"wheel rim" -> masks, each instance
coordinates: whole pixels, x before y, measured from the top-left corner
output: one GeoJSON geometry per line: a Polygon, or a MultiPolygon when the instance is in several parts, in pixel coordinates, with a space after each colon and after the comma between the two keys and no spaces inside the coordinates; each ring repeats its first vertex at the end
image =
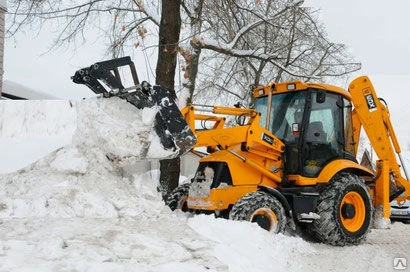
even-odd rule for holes
{"type": "Polygon", "coordinates": [[[251,222],[255,222],[256,223],[261,227],[266,230],[275,232],[277,230],[278,222],[276,214],[270,209],[266,208],[262,208],[255,210],[251,217],[251,222]]]}
{"type": "Polygon", "coordinates": [[[362,197],[359,193],[355,192],[348,192],[343,198],[340,205],[339,216],[340,214],[341,221],[345,229],[351,232],[356,232],[362,227],[365,220],[366,214],[366,210],[364,201],[362,197]]]}

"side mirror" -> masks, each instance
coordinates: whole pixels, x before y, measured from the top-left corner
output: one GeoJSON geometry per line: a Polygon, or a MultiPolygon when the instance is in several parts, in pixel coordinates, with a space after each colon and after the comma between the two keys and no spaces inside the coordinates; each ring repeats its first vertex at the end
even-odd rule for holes
{"type": "Polygon", "coordinates": [[[316,102],[320,104],[325,102],[326,98],[326,92],[323,90],[319,90],[318,92],[317,90],[316,97],[316,102]]]}

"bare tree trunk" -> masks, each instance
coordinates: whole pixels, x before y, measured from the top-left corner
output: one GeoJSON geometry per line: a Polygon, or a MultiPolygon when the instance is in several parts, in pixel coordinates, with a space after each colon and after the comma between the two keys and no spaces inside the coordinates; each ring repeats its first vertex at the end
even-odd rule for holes
{"type": "Polygon", "coordinates": [[[186,68],[188,72],[188,76],[187,80],[183,84],[183,88],[187,90],[189,95],[188,94],[187,99],[184,106],[192,102],[193,95],[195,90],[195,84],[198,72],[199,60],[201,52],[201,47],[198,46],[194,44],[192,44],[192,51],[190,61],[186,68]]]}
{"type": "MultiPolygon", "coordinates": [[[[180,10],[181,0],[162,0],[162,11],[159,29],[159,40],[158,59],[156,71],[156,84],[161,85],[169,89],[173,97],[176,98],[176,94],[174,89],[175,83],[175,74],[179,39],[181,24],[180,10]]],[[[180,170],[180,158],[167,160],[160,160],[160,190],[163,196],[171,191],[178,186],[180,170]]]]}
{"type": "Polygon", "coordinates": [[[185,78],[183,85],[182,93],[188,92],[188,95],[183,95],[187,100],[182,102],[181,106],[185,106],[192,102],[193,95],[195,90],[195,84],[198,72],[199,61],[202,48],[201,47],[197,38],[201,31],[202,25],[202,18],[201,20],[203,4],[204,0],[198,0],[192,13],[188,12],[190,18],[191,34],[192,39],[191,39],[189,48],[187,48],[183,51],[182,56],[184,57],[186,64],[186,72],[184,76],[185,78]]]}

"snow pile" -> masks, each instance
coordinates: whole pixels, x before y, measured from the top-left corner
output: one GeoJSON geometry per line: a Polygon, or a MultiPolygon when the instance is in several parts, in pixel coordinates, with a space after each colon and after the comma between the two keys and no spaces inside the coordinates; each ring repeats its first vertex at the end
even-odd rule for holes
{"type": "Polygon", "coordinates": [[[149,173],[126,178],[122,175],[122,168],[107,157],[103,149],[82,145],[72,145],[55,151],[29,167],[15,173],[0,176],[0,271],[192,271],[205,271],[205,267],[215,268],[221,265],[214,257],[205,255],[198,261],[196,254],[203,255],[202,250],[211,246],[208,241],[198,238],[196,233],[186,225],[187,217],[173,213],[163,204],[149,173]]]}
{"type": "Polygon", "coordinates": [[[25,101],[21,103],[4,103],[2,109],[5,116],[15,116],[9,119],[2,118],[1,126],[2,136],[19,137],[38,135],[56,136],[62,135],[77,125],[72,145],[53,152],[34,164],[16,173],[8,175],[6,180],[0,184],[0,205],[3,207],[0,212],[0,217],[36,217],[40,216],[65,217],[79,216],[104,217],[117,216],[128,208],[128,204],[137,194],[124,185],[116,186],[122,170],[116,166],[129,163],[141,158],[149,151],[151,141],[156,135],[152,128],[156,110],[152,109],[139,110],[124,100],[115,99],[91,99],[77,102],[59,101],[25,101]],[[107,200],[101,199],[101,195],[107,196],[107,200]],[[66,111],[68,102],[71,110],[66,111]],[[117,190],[111,190],[115,187],[122,188],[117,190]]]}
{"type": "MultiPolygon", "coordinates": [[[[159,158],[164,154],[159,151],[163,149],[153,128],[155,116],[158,111],[154,108],[145,108],[140,110],[126,101],[119,98],[113,98],[109,99],[88,99],[83,101],[77,102],[77,129],[73,139],[73,143],[78,146],[97,147],[113,160],[130,162],[144,158],[149,154],[154,158],[159,158]],[[150,151],[151,146],[156,150],[160,154],[150,151]]],[[[172,152],[163,151],[167,154],[171,154],[172,152]]]]}
{"type": "MultiPolygon", "coordinates": [[[[152,109],[139,110],[124,100],[115,99],[92,99],[76,102],[74,106],[77,114],[76,122],[77,126],[73,139],[73,144],[55,151],[32,165],[16,173],[4,176],[3,181],[0,185],[0,204],[3,208],[0,212],[0,218],[15,217],[21,218],[46,216],[59,218],[80,217],[120,217],[126,215],[134,216],[144,210],[134,208],[135,199],[140,196],[133,186],[131,181],[123,180],[122,166],[141,158],[148,152],[152,138],[157,137],[153,131],[153,122],[156,112],[152,109]]],[[[52,108],[59,105],[49,104],[48,108],[55,112],[52,108]]],[[[58,133],[60,131],[48,131],[47,134],[58,133]]],[[[54,120],[45,120],[45,126],[49,121],[53,124],[54,120]]],[[[71,124],[73,120],[69,119],[67,123],[71,124]]],[[[28,126],[32,130],[36,125],[28,126]]],[[[17,132],[9,132],[10,136],[17,132]]],[[[163,205],[157,200],[158,205],[163,205]]]]}
{"type": "Polygon", "coordinates": [[[121,169],[115,168],[105,155],[99,149],[80,149],[74,146],[70,146],[58,150],[31,166],[16,173],[6,175],[1,179],[0,188],[0,204],[3,208],[0,212],[0,218],[16,217],[21,218],[46,216],[56,218],[84,217],[99,218],[121,217],[125,214],[130,215],[143,211],[134,207],[135,199],[139,197],[139,193],[133,187],[131,182],[121,177],[121,169]]]}
{"type": "Polygon", "coordinates": [[[164,150],[159,138],[154,129],[155,117],[158,111],[157,107],[138,109],[120,98],[102,99],[91,98],[86,100],[74,101],[51,100],[17,101],[0,101],[0,153],[4,153],[11,159],[15,158],[16,162],[12,160],[0,164],[0,172],[7,172],[6,169],[16,170],[29,164],[47,154],[51,151],[71,143],[73,141],[74,145],[92,148],[96,146],[114,161],[128,163],[146,158],[155,159],[175,156],[178,151],[164,150]],[[40,155],[32,154],[33,146],[37,149],[35,153],[40,155]]]}
{"type": "Polygon", "coordinates": [[[275,235],[265,231],[255,224],[247,224],[243,222],[229,221],[222,219],[216,219],[203,215],[189,219],[189,226],[196,230],[200,234],[217,243],[214,250],[216,256],[220,256],[220,260],[228,264],[231,271],[265,271],[268,269],[278,271],[287,271],[290,267],[292,260],[291,256],[296,256],[302,254],[315,254],[316,252],[309,244],[300,238],[290,237],[281,234],[275,235]]]}
{"type": "Polygon", "coordinates": [[[70,101],[56,100],[51,101],[47,100],[35,100],[31,101],[19,100],[14,101],[8,100],[0,101],[0,136],[3,138],[30,138],[43,136],[52,137],[59,137],[73,134],[76,128],[76,119],[77,117],[75,105],[70,101]]]}
{"type": "Polygon", "coordinates": [[[270,234],[253,224],[216,219],[211,216],[201,216],[190,218],[189,215],[171,211],[162,203],[160,194],[156,190],[156,181],[152,179],[149,172],[127,178],[122,176],[122,168],[107,157],[102,149],[73,145],[59,149],[29,167],[15,173],[0,176],[0,271],[250,271],[257,259],[258,265],[251,271],[262,271],[264,267],[285,269],[293,254],[313,251],[308,243],[296,238],[270,234]],[[253,233],[246,239],[238,239],[245,234],[253,233]]]}
{"type": "Polygon", "coordinates": [[[15,171],[32,163],[53,151],[72,142],[72,136],[76,128],[76,123],[77,115],[75,105],[69,101],[56,100],[50,101],[28,101],[0,100],[0,154],[2,154],[4,159],[0,162],[0,173],[6,173],[15,171]]]}

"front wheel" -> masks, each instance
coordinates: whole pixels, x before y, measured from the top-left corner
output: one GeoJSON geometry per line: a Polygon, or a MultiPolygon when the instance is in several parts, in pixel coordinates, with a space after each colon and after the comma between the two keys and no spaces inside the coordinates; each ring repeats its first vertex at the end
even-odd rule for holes
{"type": "Polygon", "coordinates": [[[188,195],[189,193],[190,183],[188,183],[180,186],[176,188],[165,196],[164,200],[166,205],[169,206],[172,211],[176,210],[178,209],[183,211],[184,212],[188,211],[187,202],[188,195]]]}
{"type": "Polygon", "coordinates": [[[320,194],[317,203],[316,212],[320,217],[320,219],[316,219],[312,224],[308,225],[308,231],[321,242],[337,246],[352,245],[359,244],[366,236],[370,228],[372,219],[372,208],[371,199],[366,185],[358,176],[350,173],[339,173],[333,177],[320,194]]]}
{"type": "Polygon", "coordinates": [[[234,220],[240,220],[252,222],[256,223],[265,230],[276,233],[282,233],[285,231],[286,223],[286,219],[285,210],[279,200],[278,200],[273,196],[265,192],[261,191],[249,193],[240,199],[232,208],[229,217],[234,220]]]}

